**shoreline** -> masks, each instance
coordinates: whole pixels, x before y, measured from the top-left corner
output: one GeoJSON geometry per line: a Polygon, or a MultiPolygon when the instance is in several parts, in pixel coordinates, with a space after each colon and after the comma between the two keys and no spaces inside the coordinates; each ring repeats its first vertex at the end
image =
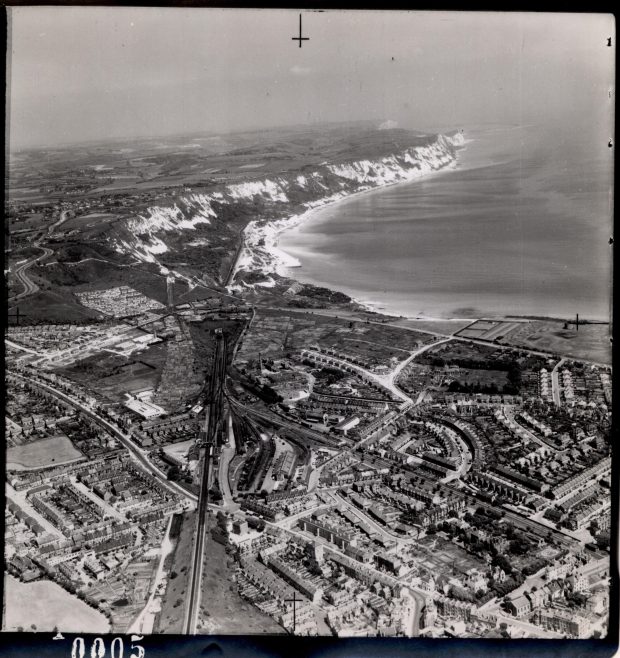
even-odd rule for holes
{"type": "MultiPolygon", "coordinates": [[[[439,167],[423,170],[416,167],[411,169],[400,169],[401,179],[372,185],[368,185],[363,178],[357,179],[361,186],[351,192],[338,192],[301,205],[304,211],[271,221],[254,220],[244,228],[242,244],[235,262],[228,289],[243,292],[276,287],[279,277],[290,280],[292,285],[303,284],[316,286],[343,293],[351,298],[351,304],[363,311],[399,320],[436,322],[455,321],[472,323],[481,319],[514,321],[518,318],[523,321],[537,319],[544,314],[549,321],[565,322],[572,320],[573,312],[563,313],[561,308],[553,312],[542,313],[524,307],[521,313],[517,313],[501,304],[498,309],[494,304],[489,308],[471,309],[472,315],[463,318],[456,308],[452,309],[448,306],[419,311],[413,310],[415,300],[397,300],[373,299],[373,292],[348,287],[345,283],[328,283],[311,275],[305,276],[305,271],[295,272],[302,267],[302,260],[312,259],[312,253],[306,254],[302,248],[297,253],[291,244],[292,254],[280,246],[281,235],[317,218],[320,212],[338,203],[353,202],[363,195],[381,191],[392,186],[424,181],[432,176],[458,169],[461,164],[467,165],[467,158],[464,163],[458,151],[466,149],[473,139],[464,139],[461,132],[454,143],[456,150],[447,162],[443,156],[431,164],[439,167]],[[251,273],[260,280],[233,281],[241,269],[251,273]]],[[[594,314],[589,320],[599,323],[609,321],[607,316],[594,314]]]]}
{"type": "MultiPolygon", "coordinates": [[[[300,260],[279,247],[279,238],[281,234],[305,224],[321,211],[331,206],[384,190],[394,186],[410,184],[422,180],[427,180],[436,175],[455,170],[458,166],[458,156],[456,155],[448,164],[430,172],[422,173],[415,169],[409,170],[417,174],[406,179],[363,188],[347,194],[337,193],[331,197],[320,199],[303,213],[269,223],[263,227],[253,226],[251,230],[259,234],[258,240],[264,240],[264,250],[272,258],[270,271],[263,270],[263,274],[269,278],[270,284],[260,283],[254,284],[265,287],[272,287],[275,283],[270,275],[274,273],[284,278],[292,279],[297,283],[304,284],[289,270],[303,267],[300,260]]],[[[349,295],[352,303],[358,306],[365,312],[382,315],[397,320],[416,320],[428,322],[468,322],[472,323],[482,318],[469,317],[465,318],[451,317],[447,318],[428,316],[418,314],[409,316],[396,314],[379,306],[382,302],[371,300],[365,300],[349,295]]],[[[244,245],[232,278],[241,267],[243,252],[249,251],[248,258],[251,259],[254,254],[244,245]]],[[[456,148],[463,151],[473,140],[464,138],[456,148]]],[[[329,285],[321,284],[336,293],[329,285]]],[[[254,221],[246,226],[245,232],[254,221]]]]}
{"type": "MultiPolygon", "coordinates": [[[[417,168],[410,168],[403,179],[375,185],[363,185],[355,191],[347,193],[337,192],[332,195],[304,204],[307,208],[304,212],[268,222],[260,226],[254,221],[249,222],[243,231],[243,242],[230,276],[231,285],[226,286],[228,290],[242,290],[256,286],[269,288],[277,285],[272,275],[294,280],[297,283],[302,283],[289,270],[302,267],[300,260],[278,247],[279,237],[284,231],[291,230],[310,220],[322,210],[337,203],[355,199],[363,195],[381,191],[393,186],[409,184],[458,168],[458,156],[455,154],[450,161],[436,169],[424,172],[417,168]],[[267,280],[252,284],[234,283],[237,273],[249,265],[249,271],[260,272],[267,280]]],[[[398,319],[405,317],[382,312],[374,309],[376,303],[371,300],[364,301],[351,297],[353,303],[372,313],[378,313],[398,319]]],[[[460,138],[454,145],[457,150],[465,149],[472,139],[465,139],[460,132],[460,138]]],[[[428,318],[418,315],[404,319],[411,319],[445,321],[447,318],[428,318]]],[[[458,321],[464,321],[469,319],[449,318],[458,321]]],[[[446,139],[453,140],[454,136],[446,139]]]]}
{"type": "Polygon", "coordinates": [[[422,179],[426,180],[434,176],[457,168],[457,161],[456,156],[450,163],[436,170],[404,180],[396,181],[357,190],[348,194],[337,193],[335,198],[326,197],[323,203],[318,203],[301,214],[291,216],[284,226],[278,227],[274,234],[274,242],[267,247],[276,261],[276,268],[275,273],[282,277],[291,278],[289,269],[302,267],[301,263],[298,258],[279,248],[278,243],[279,236],[286,231],[299,227],[302,223],[305,224],[321,211],[338,203],[356,199],[362,196],[382,191],[395,186],[410,184],[422,179]],[[291,224],[289,220],[296,220],[291,224]]]}

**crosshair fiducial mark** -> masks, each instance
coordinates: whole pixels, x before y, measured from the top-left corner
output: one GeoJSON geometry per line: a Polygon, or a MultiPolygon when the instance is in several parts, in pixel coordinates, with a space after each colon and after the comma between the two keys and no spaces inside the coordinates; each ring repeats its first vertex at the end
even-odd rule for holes
{"type": "Polygon", "coordinates": [[[301,49],[302,46],[302,41],[306,41],[310,39],[307,37],[303,37],[302,34],[302,16],[300,13],[299,18],[299,36],[296,37],[292,37],[292,40],[297,40],[301,49]]]}
{"type": "Polygon", "coordinates": [[[293,606],[293,634],[295,633],[296,629],[296,603],[298,602],[302,602],[302,599],[297,599],[296,597],[296,593],[294,590],[292,598],[286,599],[284,600],[287,602],[292,602],[293,606]]]}

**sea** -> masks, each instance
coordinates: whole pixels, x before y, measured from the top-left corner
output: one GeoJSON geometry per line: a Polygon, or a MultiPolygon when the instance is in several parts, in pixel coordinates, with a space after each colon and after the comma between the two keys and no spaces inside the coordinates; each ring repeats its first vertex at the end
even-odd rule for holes
{"type": "Polygon", "coordinates": [[[583,131],[533,125],[490,125],[465,128],[466,145],[458,151],[456,166],[416,181],[390,186],[354,196],[320,210],[307,221],[281,234],[278,246],[302,263],[288,272],[295,279],[341,291],[381,312],[410,317],[447,318],[499,317],[508,315],[573,318],[577,312],[582,319],[609,320],[611,309],[612,253],[609,241],[612,234],[613,170],[611,149],[583,131]]]}

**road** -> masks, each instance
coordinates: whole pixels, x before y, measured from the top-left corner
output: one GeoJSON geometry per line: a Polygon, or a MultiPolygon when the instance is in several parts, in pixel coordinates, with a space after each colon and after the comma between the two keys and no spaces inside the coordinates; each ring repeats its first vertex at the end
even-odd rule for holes
{"type": "MultiPolygon", "coordinates": [[[[556,529],[550,528],[516,511],[501,507],[500,509],[504,514],[505,519],[509,521],[515,526],[519,528],[528,530],[539,536],[546,537],[549,533],[559,543],[568,548],[574,548],[578,547],[578,543],[575,539],[561,531],[556,529]]],[[[448,491],[458,497],[465,499],[468,504],[480,507],[486,510],[498,511],[498,507],[475,498],[471,492],[466,492],[449,484],[443,484],[442,488],[448,491]]],[[[416,477],[420,478],[435,485],[438,482],[433,478],[425,474],[411,465],[404,464],[400,466],[404,471],[414,473],[416,477]]],[[[378,456],[375,459],[375,465],[379,467],[384,466],[392,466],[393,462],[378,456]]]]}
{"type": "MultiPolygon", "coordinates": [[[[38,285],[33,282],[28,276],[26,272],[34,263],[44,259],[53,254],[53,250],[40,245],[41,238],[33,245],[43,250],[44,253],[37,257],[32,258],[18,266],[14,273],[17,280],[23,286],[24,290],[20,293],[9,298],[8,301],[14,301],[36,293],[39,289],[38,285]]],[[[56,227],[61,225],[67,218],[67,211],[61,211],[59,220],[53,224],[48,229],[48,235],[51,234],[56,227]]]]}
{"type": "Polygon", "coordinates": [[[15,301],[35,293],[39,290],[38,285],[33,282],[27,275],[27,270],[35,263],[53,254],[51,249],[44,247],[38,247],[43,250],[43,254],[32,258],[17,266],[14,272],[16,280],[23,286],[24,290],[20,293],[9,298],[8,302],[15,301]]]}
{"type": "MultiPolygon", "coordinates": [[[[373,376],[376,380],[380,381],[381,385],[387,387],[402,399],[406,400],[410,406],[407,410],[412,406],[418,405],[423,398],[420,394],[415,402],[396,386],[396,380],[402,371],[411,361],[424,352],[439,344],[450,342],[450,337],[424,346],[415,351],[408,357],[397,365],[391,372],[385,375],[379,376],[355,365],[341,359],[336,359],[348,365],[361,370],[367,375],[373,376]]],[[[366,438],[362,439],[350,447],[340,451],[337,455],[329,459],[320,466],[312,471],[308,486],[308,491],[313,491],[317,485],[321,474],[324,469],[344,452],[351,452],[363,444],[370,439],[366,438]]]]}
{"type": "Polygon", "coordinates": [[[217,336],[216,354],[213,360],[209,396],[209,401],[206,411],[205,427],[201,434],[200,443],[204,444],[204,452],[200,463],[201,473],[201,484],[198,505],[192,557],[189,572],[189,589],[185,612],[183,634],[195,635],[200,607],[202,584],[202,576],[205,560],[205,546],[208,533],[208,521],[209,491],[212,484],[212,475],[213,459],[218,431],[221,425],[224,394],[224,385],[226,374],[226,340],[220,332],[217,336]]]}
{"type": "Polygon", "coordinates": [[[7,481],[5,484],[5,491],[6,499],[12,501],[33,519],[49,534],[61,540],[65,539],[64,535],[51,522],[32,506],[31,502],[27,496],[28,490],[15,490],[7,481]]]}
{"type": "Polygon", "coordinates": [[[342,366],[353,370],[362,375],[365,379],[370,380],[387,390],[400,400],[413,405],[413,400],[396,385],[396,380],[404,368],[418,356],[426,351],[444,343],[449,342],[452,338],[444,338],[444,339],[428,344],[414,351],[405,359],[400,362],[388,373],[384,375],[380,375],[340,357],[324,354],[315,350],[307,350],[312,354],[320,358],[326,357],[342,366]]]}
{"type": "Polygon", "coordinates": [[[420,593],[409,587],[408,587],[403,590],[403,595],[411,600],[407,610],[407,616],[403,623],[403,629],[406,637],[418,637],[420,633],[420,626],[421,614],[426,604],[425,597],[420,593]]]}
{"type": "Polygon", "coordinates": [[[556,406],[560,407],[561,405],[560,393],[559,376],[559,369],[566,359],[561,359],[555,366],[551,372],[552,392],[554,402],[556,406]]]}
{"type": "Polygon", "coordinates": [[[500,614],[497,618],[498,623],[506,623],[510,628],[510,626],[518,628],[527,633],[530,637],[538,639],[562,639],[564,636],[560,633],[544,629],[542,626],[535,625],[523,620],[510,616],[505,616],[500,614]]]}
{"type": "Polygon", "coordinates": [[[322,503],[317,505],[307,508],[295,514],[287,516],[281,520],[272,522],[276,525],[288,529],[292,529],[300,518],[312,515],[312,513],[320,510],[333,508],[333,503],[322,503]]]}
{"type": "Polygon", "coordinates": [[[135,634],[152,633],[156,615],[160,608],[159,602],[155,600],[165,581],[166,575],[164,568],[166,557],[172,552],[174,545],[170,537],[170,532],[173,516],[170,515],[160,550],[160,558],[157,571],[154,579],[150,596],[146,604],[131,626],[126,632],[128,634],[135,634]]]}
{"type": "Polygon", "coordinates": [[[24,346],[5,338],[5,344],[15,349],[37,355],[40,355],[40,351],[35,350],[24,346]]]}
{"type": "Polygon", "coordinates": [[[559,449],[555,446],[543,440],[526,427],[525,427],[515,419],[514,412],[514,407],[511,405],[502,405],[501,409],[508,420],[514,423],[526,434],[529,439],[541,447],[543,447],[555,453],[559,452],[559,449]]]}
{"type": "Polygon", "coordinates": [[[68,211],[64,210],[60,212],[60,216],[58,221],[51,225],[48,229],[48,235],[52,234],[56,228],[63,224],[67,219],[68,211]]]}
{"type": "Polygon", "coordinates": [[[335,497],[339,503],[345,507],[361,521],[372,528],[382,536],[386,540],[394,540],[401,544],[411,543],[415,540],[411,537],[409,540],[403,539],[402,535],[398,535],[387,530],[386,527],[373,520],[371,517],[363,512],[347,499],[343,498],[339,493],[335,493],[335,497]]]}
{"type": "Polygon", "coordinates": [[[110,503],[96,495],[82,482],[77,481],[75,476],[70,477],[72,487],[79,491],[84,496],[90,500],[98,508],[102,509],[107,517],[116,519],[122,522],[127,522],[128,520],[127,516],[116,509],[110,504],[110,503]]]}
{"type": "Polygon", "coordinates": [[[40,387],[66,402],[94,421],[105,429],[123,444],[128,450],[132,458],[146,471],[157,479],[159,483],[173,493],[181,496],[192,503],[196,503],[198,499],[197,495],[192,494],[176,483],[168,480],[163,472],[158,469],[148,458],[146,451],[138,448],[128,435],[124,434],[117,426],[100,416],[85,404],[32,376],[26,377],[13,371],[6,371],[10,375],[40,387]]]}
{"type": "Polygon", "coordinates": [[[230,463],[234,457],[236,449],[235,440],[232,424],[232,414],[228,413],[228,442],[222,446],[219,461],[218,480],[223,498],[222,506],[227,511],[235,511],[239,509],[239,505],[234,501],[230,487],[229,470],[230,463]]]}
{"type": "MultiPolygon", "coordinates": [[[[328,358],[330,363],[353,371],[367,380],[371,381],[385,389],[403,402],[412,403],[412,399],[395,386],[391,373],[386,375],[378,375],[373,372],[355,364],[345,359],[334,356],[330,354],[325,354],[316,350],[307,350],[316,360],[328,358]]],[[[414,356],[414,354],[403,362],[403,368],[414,356]]]]}
{"type": "Polygon", "coordinates": [[[421,354],[440,345],[451,341],[451,338],[446,338],[423,346],[416,350],[406,359],[401,362],[386,376],[388,381],[394,386],[398,377],[404,368],[413,360],[421,354]]]}

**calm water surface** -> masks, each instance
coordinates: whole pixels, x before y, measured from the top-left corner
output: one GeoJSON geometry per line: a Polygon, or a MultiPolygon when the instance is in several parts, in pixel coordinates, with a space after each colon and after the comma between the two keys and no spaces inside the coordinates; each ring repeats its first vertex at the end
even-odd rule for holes
{"type": "Polygon", "coordinates": [[[606,148],[581,135],[534,127],[494,127],[467,129],[468,144],[459,153],[457,169],[445,171],[424,180],[390,187],[341,202],[325,209],[304,224],[281,235],[279,246],[299,259],[303,267],[290,270],[294,278],[344,291],[360,300],[374,303],[378,309],[409,316],[458,317],[511,314],[529,314],[565,317],[579,312],[581,317],[604,319],[609,317],[611,286],[611,253],[608,241],[611,231],[612,160],[606,148]]]}

